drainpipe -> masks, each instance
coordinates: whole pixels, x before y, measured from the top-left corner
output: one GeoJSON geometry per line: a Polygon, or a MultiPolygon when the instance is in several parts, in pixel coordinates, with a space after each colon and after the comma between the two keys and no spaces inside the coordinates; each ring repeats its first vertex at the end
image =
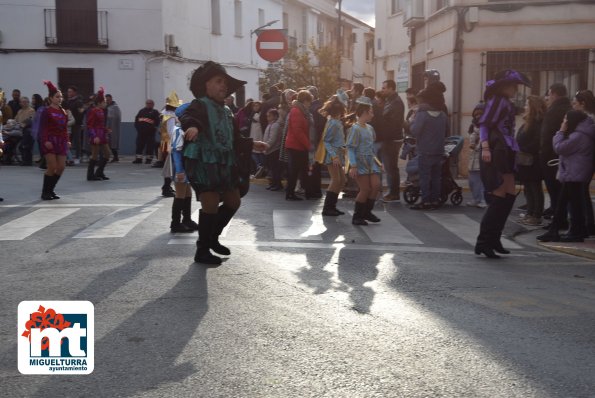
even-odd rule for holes
{"type": "Polygon", "coordinates": [[[463,56],[463,39],[462,39],[464,20],[467,9],[463,9],[459,10],[455,10],[457,13],[457,22],[454,51],[453,52],[453,91],[452,130],[451,130],[454,135],[460,135],[461,131],[461,120],[462,114],[461,110],[462,106],[462,78],[463,56]]]}

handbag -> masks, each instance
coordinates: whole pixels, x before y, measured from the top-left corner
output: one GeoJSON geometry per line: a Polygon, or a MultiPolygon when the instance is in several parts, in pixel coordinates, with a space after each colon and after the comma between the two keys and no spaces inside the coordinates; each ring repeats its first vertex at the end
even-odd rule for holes
{"type": "Polygon", "coordinates": [[[519,151],[517,151],[515,156],[515,160],[517,165],[520,166],[532,166],[534,162],[534,156],[530,153],[519,151]]]}

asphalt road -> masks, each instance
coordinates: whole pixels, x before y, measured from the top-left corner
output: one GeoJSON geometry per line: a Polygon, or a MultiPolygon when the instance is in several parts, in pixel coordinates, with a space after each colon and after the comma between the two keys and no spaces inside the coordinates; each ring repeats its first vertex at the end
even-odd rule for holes
{"type": "MultiPolygon", "coordinates": [[[[86,182],[84,166],[70,167],[56,189],[62,200],[40,202],[41,170],[15,166],[0,168],[0,245],[2,277],[0,281],[0,397],[131,397],[595,397],[595,262],[548,251],[534,245],[531,235],[521,235],[509,244],[518,247],[506,260],[492,261],[475,256],[467,237],[475,235],[481,209],[449,206],[422,214],[397,203],[377,208],[383,226],[353,227],[348,216],[330,219],[319,217],[322,201],[286,202],[282,193],[266,191],[263,186],[254,185],[223,239],[233,251],[221,267],[209,268],[192,263],[195,236],[174,236],[168,232],[171,200],[160,197],[160,171],[127,162],[107,166],[106,173],[113,179],[103,182],[86,182]],[[63,376],[20,375],[17,368],[17,305],[24,300],[89,300],[95,305],[95,370],[91,375],[63,376]],[[47,222],[47,208],[61,217],[47,222]]],[[[509,222],[507,235],[517,235],[519,227],[509,222]]],[[[352,202],[339,202],[344,210],[352,210],[352,202]]]]}

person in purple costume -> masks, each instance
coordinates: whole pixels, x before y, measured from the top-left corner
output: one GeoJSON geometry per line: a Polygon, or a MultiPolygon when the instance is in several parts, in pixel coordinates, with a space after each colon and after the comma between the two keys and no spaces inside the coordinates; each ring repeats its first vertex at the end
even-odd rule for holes
{"type": "Polygon", "coordinates": [[[484,96],[486,104],[484,113],[479,121],[481,153],[480,172],[485,191],[485,198],[488,205],[480,224],[480,230],[475,247],[475,253],[494,259],[501,258],[495,252],[506,254],[510,253],[502,245],[500,239],[507,219],[512,209],[516,198],[515,189],[515,154],[518,150],[518,145],[514,137],[516,109],[511,100],[516,94],[518,84],[530,86],[530,80],[524,75],[514,70],[508,69],[496,74],[493,80],[487,81],[484,96]]]}

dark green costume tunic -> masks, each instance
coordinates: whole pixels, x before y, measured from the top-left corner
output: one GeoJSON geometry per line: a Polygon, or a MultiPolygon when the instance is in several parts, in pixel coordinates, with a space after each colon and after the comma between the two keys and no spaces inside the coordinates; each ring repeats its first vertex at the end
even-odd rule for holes
{"type": "Polygon", "coordinates": [[[218,103],[206,97],[202,97],[193,101],[180,118],[181,125],[183,130],[194,127],[200,130],[196,141],[191,142],[187,141],[184,148],[185,168],[189,181],[197,193],[206,192],[222,192],[239,189],[242,196],[247,192],[249,181],[249,162],[247,168],[245,163],[250,161],[250,155],[252,148],[252,139],[242,137],[234,123],[233,115],[230,109],[222,103],[218,103]]]}

